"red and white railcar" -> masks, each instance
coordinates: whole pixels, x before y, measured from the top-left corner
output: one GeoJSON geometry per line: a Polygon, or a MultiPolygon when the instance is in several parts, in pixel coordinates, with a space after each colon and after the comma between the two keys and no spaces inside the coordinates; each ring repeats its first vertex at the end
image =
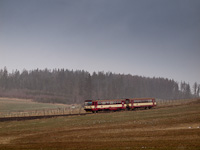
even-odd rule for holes
{"type": "Polygon", "coordinates": [[[156,104],[155,98],[134,98],[132,99],[123,99],[105,100],[85,100],[85,103],[84,110],[88,112],[108,111],[128,110],[133,110],[137,108],[149,108],[149,109],[157,105],[156,104]]]}
{"type": "Polygon", "coordinates": [[[129,103],[127,109],[133,109],[131,110],[138,108],[145,108],[145,109],[149,108],[149,109],[156,106],[156,103],[155,98],[132,98],[134,99],[129,99],[129,103]]]}

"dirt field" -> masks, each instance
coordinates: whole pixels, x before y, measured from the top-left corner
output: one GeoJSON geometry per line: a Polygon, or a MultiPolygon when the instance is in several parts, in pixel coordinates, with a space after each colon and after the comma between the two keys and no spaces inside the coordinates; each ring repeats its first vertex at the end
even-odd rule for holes
{"type": "Polygon", "coordinates": [[[129,111],[110,113],[105,113],[93,114],[82,116],[75,116],[59,117],[47,119],[42,119],[23,121],[0,122],[0,149],[32,149],[39,149],[46,150],[50,149],[54,150],[67,149],[81,149],[90,150],[94,149],[101,150],[126,150],[133,149],[156,150],[200,150],[200,100],[198,100],[188,104],[176,105],[149,110],[129,111]]]}

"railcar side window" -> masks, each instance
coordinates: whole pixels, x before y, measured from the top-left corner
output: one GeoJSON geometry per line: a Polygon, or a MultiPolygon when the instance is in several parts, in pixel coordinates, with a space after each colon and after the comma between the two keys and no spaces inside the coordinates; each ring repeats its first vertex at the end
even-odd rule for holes
{"type": "Polygon", "coordinates": [[[106,103],[107,102],[102,102],[102,105],[105,105],[106,103]]]}

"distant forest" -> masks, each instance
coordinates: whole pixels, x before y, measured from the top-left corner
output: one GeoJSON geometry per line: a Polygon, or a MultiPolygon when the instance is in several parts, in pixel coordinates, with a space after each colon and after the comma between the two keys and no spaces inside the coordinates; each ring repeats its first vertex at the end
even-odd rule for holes
{"type": "Polygon", "coordinates": [[[25,70],[21,72],[17,70],[9,74],[6,68],[0,70],[0,97],[6,97],[25,98],[32,99],[39,102],[60,103],[82,103],[86,99],[110,99],[127,98],[154,97],[158,99],[185,99],[194,97],[198,97],[200,92],[200,85],[196,83],[193,85],[191,93],[191,88],[188,83],[182,82],[179,84],[173,80],[171,80],[164,78],[153,78],[138,76],[120,74],[116,74],[109,72],[100,72],[91,74],[86,71],[76,70],[76,71],[64,69],[55,69],[51,70],[47,69],[41,70],[38,69],[29,71],[25,70]]]}

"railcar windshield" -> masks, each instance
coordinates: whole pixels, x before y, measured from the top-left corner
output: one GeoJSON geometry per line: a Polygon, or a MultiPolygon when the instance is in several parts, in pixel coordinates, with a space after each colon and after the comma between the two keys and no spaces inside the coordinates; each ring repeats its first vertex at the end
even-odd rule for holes
{"type": "Polygon", "coordinates": [[[85,102],[85,106],[88,106],[92,105],[92,102],[85,102]]]}

